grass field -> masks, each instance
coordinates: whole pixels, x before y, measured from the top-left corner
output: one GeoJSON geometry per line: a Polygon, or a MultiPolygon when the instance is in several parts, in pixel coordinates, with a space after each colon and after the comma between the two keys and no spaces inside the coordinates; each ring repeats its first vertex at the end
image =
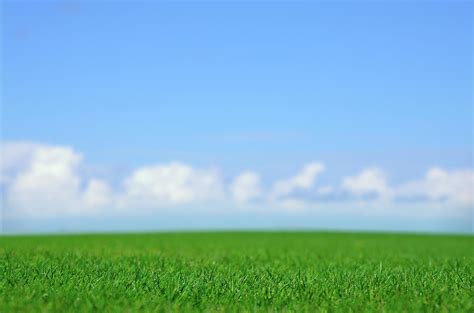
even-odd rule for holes
{"type": "Polygon", "coordinates": [[[0,236],[0,312],[13,312],[170,311],[340,311],[473,312],[474,236],[463,236],[281,232],[218,232],[214,233],[184,233],[50,236],[0,236]]]}

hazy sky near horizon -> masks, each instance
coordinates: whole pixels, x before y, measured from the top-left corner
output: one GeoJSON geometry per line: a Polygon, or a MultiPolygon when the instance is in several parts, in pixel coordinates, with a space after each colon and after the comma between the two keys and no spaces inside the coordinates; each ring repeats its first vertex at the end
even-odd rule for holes
{"type": "Polygon", "coordinates": [[[473,187],[473,28],[474,6],[472,1],[338,1],[334,2],[246,1],[154,1],[63,1],[3,1],[2,6],[2,94],[1,110],[3,225],[5,231],[144,229],[263,227],[472,231],[473,187]]]}

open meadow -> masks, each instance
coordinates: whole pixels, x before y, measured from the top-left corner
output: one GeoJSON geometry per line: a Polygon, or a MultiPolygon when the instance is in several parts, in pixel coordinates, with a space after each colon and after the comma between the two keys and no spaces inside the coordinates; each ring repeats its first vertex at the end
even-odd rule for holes
{"type": "Polygon", "coordinates": [[[472,236],[347,233],[283,232],[190,232],[183,233],[23,236],[0,236],[0,312],[70,312],[113,311],[122,312],[141,311],[319,311],[326,312],[339,311],[474,312],[473,283],[474,256],[472,236]]]}

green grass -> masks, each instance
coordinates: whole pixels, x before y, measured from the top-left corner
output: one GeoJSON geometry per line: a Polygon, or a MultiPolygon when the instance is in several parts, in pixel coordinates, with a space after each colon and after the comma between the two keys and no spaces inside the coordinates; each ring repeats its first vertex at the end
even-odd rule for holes
{"type": "Polygon", "coordinates": [[[213,233],[180,233],[112,235],[30,236],[0,237],[0,312],[65,312],[118,311],[122,312],[163,311],[265,311],[324,312],[341,311],[474,312],[473,275],[474,261],[473,250],[474,236],[464,236],[282,232],[217,232],[213,233]]]}

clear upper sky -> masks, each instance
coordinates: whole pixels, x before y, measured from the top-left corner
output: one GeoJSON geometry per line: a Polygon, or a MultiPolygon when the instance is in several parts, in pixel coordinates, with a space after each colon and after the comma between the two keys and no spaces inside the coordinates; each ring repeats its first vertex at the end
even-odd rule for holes
{"type": "Polygon", "coordinates": [[[338,1],[334,2],[288,1],[179,1],[153,2],[85,1],[77,2],[3,1],[3,59],[2,140],[10,142],[22,141],[71,147],[83,154],[91,172],[100,173],[114,184],[135,167],[177,160],[199,167],[219,167],[228,181],[243,170],[259,171],[268,181],[294,174],[304,163],[316,160],[324,161],[328,170],[323,182],[338,183],[341,178],[370,166],[382,167],[394,183],[422,177],[431,166],[438,166],[448,170],[472,168],[473,148],[473,22],[474,6],[472,1],[338,1]]]}

